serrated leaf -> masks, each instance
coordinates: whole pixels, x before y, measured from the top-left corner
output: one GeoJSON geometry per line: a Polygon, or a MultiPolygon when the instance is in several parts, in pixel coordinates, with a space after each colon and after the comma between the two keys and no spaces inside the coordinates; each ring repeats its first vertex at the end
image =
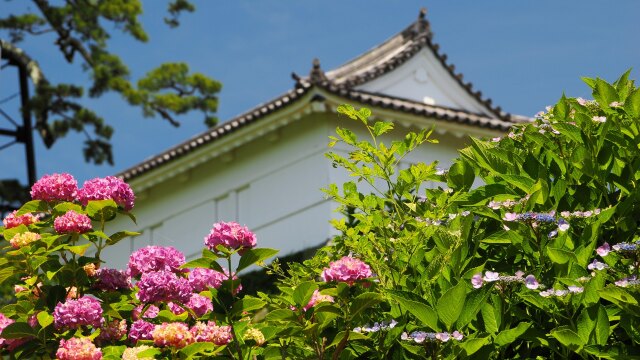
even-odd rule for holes
{"type": "Polygon", "coordinates": [[[392,301],[393,300],[397,301],[402,308],[408,311],[418,319],[422,323],[434,331],[439,331],[438,320],[438,316],[435,310],[433,309],[421,299],[420,300],[416,299],[417,295],[401,291],[388,291],[388,295],[392,301]]]}
{"type": "Polygon", "coordinates": [[[46,328],[48,326],[53,323],[54,319],[52,315],[45,311],[39,311],[36,317],[37,317],[38,322],[42,328],[46,328]]]}
{"type": "Polygon", "coordinates": [[[550,334],[555,338],[563,345],[573,350],[578,350],[586,344],[577,333],[567,326],[562,326],[555,329],[551,330],[550,334]]]}
{"type": "Polygon", "coordinates": [[[494,309],[491,304],[485,303],[481,308],[481,313],[486,332],[491,333],[495,333],[498,331],[498,327],[494,309]]]}
{"type": "Polygon", "coordinates": [[[297,286],[293,293],[293,299],[296,305],[300,307],[306,306],[309,302],[314,292],[314,291],[318,289],[318,285],[313,281],[309,281],[301,283],[297,286]]]}
{"type": "Polygon", "coordinates": [[[196,355],[208,351],[212,350],[216,347],[213,343],[209,342],[196,342],[182,348],[179,352],[182,355],[187,359],[192,359],[194,355],[196,355]]]}
{"type": "Polygon", "coordinates": [[[456,321],[460,315],[464,307],[467,289],[466,284],[460,282],[455,286],[447,290],[437,302],[436,308],[440,321],[450,330],[452,326],[456,321]]]}
{"type": "Polygon", "coordinates": [[[20,322],[15,322],[8,325],[2,332],[2,337],[6,339],[14,339],[26,337],[36,336],[37,334],[35,330],[31,326],[26,323],[20,322]]]}
{"type": "Polygon", "coordinates": [[[465,355],[469,356],[473,354],[489,342],[490,338],[488,337],[484,337],[480,338],[468,339],[458,345],[465,351],[465,355]]]}
{"type": "Polygon", "coordinates": [[[500,331],[493,342],[499,346],[503,346],[508,345],[512,343],[526,331],[533,323],[521,322],[515,327],[507,330],[500,331]]]}
{"type": "Polygon", "coordinates": [[[236,314],[240,314],[245,311],[251,311],[263,308],[266,304],[266,302],[258,298],[247,296],[237,301],[234,305],[232,309],[232,313],[236,314]]]}
{"type": "Polygon", "coordinates": [[[115,233],[110,236],[106,243],[111,246],[116,244],[123,239],[129,237],[133,237],[137,236],[141,234],[140,232],[128,231],[120,231],[115,233]]]}
{"type": "Polygon", "coordinates": [[[42,212],[48,211],[48,206],[46,202],[41,200],[31,200],[26,203],[22,206],[18,210],[16,214],[18,216],[23,215],[27,213],[42,212]]]}
{"type": "Polygon", "coordinates": [[[606,345],[609,337],[610,331],[610,324],[609,320],[608,315],[605,309],[602,305],[599,305],[598,310],[595,329],[594,333],[596,342],[599,345],[606,345]]]}
{"type": "Polygon", "coordinates": [[[295,314],[292,310],[288,309],[277,309],[272,311],[267,314],[266,319],[268,321],[278,321],[293,320],[297,319],[295,314]]]}
{"type": "Polygon", "coordinates": [[[478,291],[473,291],[468,294],[462,311],[456,322],[457,328],[463,328],[467,326],[472,320],[476,319],[478,313],[482,307],[485,303],[490,293],[490,287],[484,287],[478,291]]]}
{"type": "Polygon", "coordinates": [[[546,247],[546,251],[549,259],[555,263],[560,264],[564,264],[571,260],[576,260],[574,252],[568,250],[550,247],[546,247]]]}
{"type": "Polygon", "coordinates": [[[73,253],[78,255],[83,256],[88,248],[91,246],[91,243],[87,243],[87,244],[71,246],[67,246],[66,249],[73,253]]]}
{"type": "Polygon", "coordinates": [[[273,256],[279,252],[279,250],[272,249],[268,248],[256,248],[247,250],[241,257],[236,272],[239,272],[244,269],[252,265],[262,261],[273,256]]]}
{"type": "Polygon", "coordinates": [[[367,292],[359,295],[352,300],[350,307],[350,314],[352,318],[359,314],[361,312],[383,301],[384,299],[382,295],[378,293],[371,292],[367,292]]]}

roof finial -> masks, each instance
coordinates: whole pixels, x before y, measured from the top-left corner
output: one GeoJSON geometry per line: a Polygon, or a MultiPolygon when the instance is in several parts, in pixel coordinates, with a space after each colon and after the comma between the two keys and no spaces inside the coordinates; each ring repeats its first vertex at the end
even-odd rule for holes
{"type": "Polygon", "coordinates": [[[321,68],[320,66],[320,62],[318,58],[314,58],[313,62],[312,63],[312,70],[310,71],[309,78],[311,82],[317,84],[328,80],[324,72],[321,68]]]}
{"type": "Polygon", "coordinates": [[[420,20],[425,20],[426,15],[427,13],[427,9],[424,7],[423,6],[420,10],[418,18],[420,20]]]}

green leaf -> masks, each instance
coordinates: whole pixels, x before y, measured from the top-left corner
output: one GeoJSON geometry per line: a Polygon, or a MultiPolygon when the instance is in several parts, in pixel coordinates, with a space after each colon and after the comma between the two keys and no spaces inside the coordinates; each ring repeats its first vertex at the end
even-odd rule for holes
{"type": "Polygon", "coordinates": [[[387,292],[390,299],[397,301],[402,308],[412,314],[422,323],[434,331],[439,331],[438,322],[438,316],[436,312],[418,296],[412,293],[401,291],[392,291],[387,292]]]}
{"type": "Polygon", "coordinates": [[[598,310],[595,329],[594,334],[595,332],[595,340],[598,345],[606,345],[609,337],[610,331],[610,324],[609,320],[608,315],[603,305],[599,305],[598,310]]]}
{"type": "Polygon", "coordinates": [[[21,234],[27,232],[28,232],[28,227],[22,224],[15,227],[8,229],[4,229],[3,234],[4,240],[5,238],[8,242],[9,241],[17,234],[21,234]]]}
{"type": "Polygon", "coordinates": [[[285,321],[296,320],[296,316],[294,312],[292,310],[288,309],[276,309],[267,314],[266,319],[268,321],[285,321]]]}
{"type": "Polygon", "coordinates": [[[636,88],[635,90],[630,93],[625,101],[624,108],[631,117],[640,118],[640,88],[636,88]]]}
{"type": "Polygon", "coordinates": [[[120,345],[122,346],[105,346],[101,348],[101,349],[103,356],[102,360],[120,360],[122,357],[123,352],[124,352],[127,347],[124,345],[120,345]]]}
{"type": "Polygon", "coordinates": [[[161,349],[153,347],[140,352],[137,355],[139,359],[146,358],[155,358],[156,355],[161,355],[162,353],[161,349]]]}
{"type": "Polygon", "coordinates": [[[47,202],[40,200],[31,200],[23,205],[17,212],[16,215],[23,215],[27,213],[41,212],[45,212],[48,211],[48,207],[47,202]]]}
{"type": "Polygon", "coordinates": [[[185,356],[185,359],[192,359],[194,355],[196,355],[208,351],[212,350],[216,347],[213,343],[209,342],[197,342],[186,346],[179,351],[181,355],[185,356]]]}
{"type": "Polygon", "coordinates": [[[481,313],[485,329],[486,332],[491,333],[496,333],[498,330],[498,326],[495,314],[495,311],[492,305],[486,302],[481,308],[481,313]]]}
{"type": "Polygon", "coordinates": [[[371,292],[367,292],[359,295],[351,301],[350,310],[350,314],[352,318],[359,314],[361,312],[383,301],[384,299],[382,295],[378,293],[371,292]]]}
{"type": "Polygon", "coordinates": [[[373,128],[373,132],[375,136],[379,136],[393,129],[394,126],[393,123],[387,122],[376,122],[373,128]]]}
{"type": "Polygon", "coordinates": [[[16,273],[16,269],[13,267],[4,267],[4,266],[0,268],[0,284],[3,284],[6,280],[10,278],[16,273]]]}
{"type": "Polygon", "coordinates": [[[580,314],[578,318],[577,325],[577,333],[586,345],[589,341],[590,336],[596,324],[597,309],[595,306],[590,308],[584,308],[580,314]]]}
{"type": "Polygon", "coordinates": [[[38,322],[42,328],[46,328],[48,326],[53,323],[54,319],[52,315],[45,311],[42,311],[38,312],[37,317],[38,322]]]}
{"type": "Polygon", "coordinates": [[[558,264],[564,264],[571,260],[576,260],[574,252],[568,250],[550,247],[546,247],[546,251],[548,256],[551,261],[558,264]]]}
{"type": "Polygon", "coordinates": [[[528,194],[536,181],[526,176],[518,175],[514,175],[500,174],[499,176],[503,179],[509,184],[518,188],[528,194]]]}
{"type": "Polygon", "coordinates": [[[35,330],[31,326],[26,323],[20,322],[14,322],[2,330],[2,337],[6,339],[14,339],[26,337],[36,336],[37,334],[35,330]]]}
{"type": "Polygon", "coordinates": [[[68,202],[64,202],[57,205],[53,208],[54,212],[61,214],[65,214],[66,213],[70,210],[72,210],[78,213],[83,213],[82,207],[80,205],[73,203],[68,202]]]}
{"type": "Polygon", "coordinates": [[[448,186],[454,189],[460,189],[467,190],[471,188],[475,179],[474,169],[464,160],[460,159],[453,164],[450,168],[447,177],[447,182],[448,186]]]}
{"type": "Polygon", "coordinates": [[[561,326],[553,330],[549,333],[555,338],[563,345],[573,350],[578,350],[585,345],[584,341],[581,338],[577,333],[572,330],[567,326],[561,326]]]}
{"type": "Polygon", "coordinates": [[[111,246],[116,244],[123,239],[127,237],[133,237],[137,236],[141,234],[140,232],[126,231],[120,231],[111,235],[107,241],[106,240],[106,244],[111,246]]]}
{"type": "Polygon", "coordinates": [[[232,313],[236,314],[240,314],[245,311],[251,311],[263,308],[266,304],[266,302],[258,298],[246,296],[239,300],[234,304],[232,309],[232,313]]]}
{"type": "Polygon", "coordinates": [[[88,201],[86,208],[87,215],[92,218],[99,219],[109,220],[116,216],[118,206],[113,199],[106,199],[104,200],[94,200],[88,201]]]}
{"type": "Polygon", "coordinates": [[[87,243],[87,244],[71,246],[67,246],[66,249],[73,253],[77,254],[78,255],[83,256],[88,248],[92,245],[91,243],[87,243]]]}
{"type": "Polygon", "coordinates": [[[190,268],[210,268],[211,263],[215,260],[205,258],[197,258],[195,259],[190,261],[180,266],[181,269],[190,268]]]}
{"type": "Polygon", "coordinates": [[[314,280],[302,283],[297,286],[293,293],[293,299],[296,305],[300,307],[306,306],[309,302],[314,292],[318,287],[314,280]]]}
{"type": "Polygon", "coordinates": [[[267,248],[256,248],[247,250],[241,257],[236,272],[239,272],[244,269],[252,265],[265,260],[266,259],[273,256],[278,253],[278,250],[267,248]]]}
{"type": "Polygon", "coordinates": [[[608,107],[610,103],[614,102],[619,100],[617,90],[610,84],[603,80],[598,78],[596,81],[595,88],[593,94],[595,101],[596,99],[601,106],[608,107]]]}
{"type": "Polygon", "coordinates": [[[512,343],[526,331],[533,324],[526,322],[520,322],[516,327],[506,330],[501,331],[495,338],[494,343],[499,346],[503,346],[508,345],[512,343]]]}
{"type": "Polygon", "coordinates": [[[473,354],[489,342],[490,338],[491,337],[482,337],[480,338],[468,339],[461,343],[460,346],[465,352],[466,355],[469,356],[473,354]]]}
{"type": "Polygon", "coordinates": [[[490,293],[491,287],[483,287],[482,289],[477,291],[473,291],[468,294],[462,311],[456,322],[457,328],[463,328],[467,326],[470,322],[476,319],[478,313],[484,304],[485,304],[490,293]]]}
{"type": "Polygon", "coordinates": [[[450,331],[452,326],[461,314],[464,307],[466,297],[467,287],[465,283],[459,282],[457,285],[447,290],[438,301],[436,307],[439,318],[444,324],[450,331]]]}

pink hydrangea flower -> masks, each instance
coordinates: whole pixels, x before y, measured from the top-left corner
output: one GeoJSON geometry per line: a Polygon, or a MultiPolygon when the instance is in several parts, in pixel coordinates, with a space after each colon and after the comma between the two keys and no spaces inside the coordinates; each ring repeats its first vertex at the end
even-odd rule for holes
{"type": "Polygon", "coordinates": [[[133,348],[127,348],[122,355],[122,360],[155,360],[151,357],[139,357],[138,354],[153,347],[145,345],[141,345],[133,348]]]}
{"type": "Polygon", "coordinates": [[[153,340],[152,332],[155,328],[155,325],[151,323],[144,320],[135,320],[131,325],[128,336],[129,340],[135,344],[139,340],[153,340]]]}
{"type": "Polygon", "coordinates": [[[89,338],[72,338],[68,340],[62,339],[56,354],[57,360],[102,360],[102,354],[101,349],[96,347],[89,338]]]}
{"type": "MultiPolygon", "coordinates": [[[[212,300],[205,296],[197,294],[192,294],[188,302],[183,304],[188,308],[194,312],[197,317],[201,317],[207,313],[213,310],[212,300]]],[[[182,314],[186,310],[179,305],[169,302],[168,305],[169,309],[176,315],[182,314]]]]}
{"type": "Polygon", "coordinates": [[[234,222],[219,222],[214,224],[209,234],[204,239],[204,244],[212,251],[217,251],[216,246],[221,245],[230,249],[241,249],[240,254],[244,250],[252,248],[256,246],[256,235],[246,227],[244,227],[234,222]]]}
{"type": "Polygon", "coordinates": [[[69,210],[66,214],[56,218],[54,221],[54,227],[55,231],[59,234],[80,233],[80,234],[85,233],[92,230],[91,219],[86,215],[77,213],[73,210],[69,210]]]}
{"type": "Polygon", "coordinates": [[[106,268],[100,268],[95,271],[95,281],[92,288],[94,288],[106,291],[115,291],[121,289],[127,289],[131,288],[131,283],[130,278],[125,271],[121,270],[106,268]]]}
{"type": "Polygon", "coordinates": [[[174,301],[182,303],[187,303],[191,296],[193,290],[187,279],[178,276],[174,273],[167,271],[144,273],[141,278],[137,283],[139,290],[136,296],[142,302],[147,303],[151,303],[163,301],[174,301]]]}
{"type": "Polygon", "coordinates": [[[108,176],[104,178],[95,178],[84,182],[83,188],[78,191],[78,199],[85,207],[90,200],[99,200],[112,199],[121,207],[126,211],[130,211],[134,206],[135,195],[129,185],[119,178],[111,176],[108,176]]]}
{"type": "Polygon", "coordinates": [[[139,320],[137,319],[147,318],[151,319],[157,317],[160,311],[158,307],[154,305],[150,305],[142,316],[141,315],[142,310],[144,309],[144,305],[137,305],[132,312],[132,316],[133,320],[139,320]]]}
{"type": "Polygon", "coordinates": [[[127,334],[127,325],[126,320],[119,320],[115,319],[105,323],[100,329],[100,333],[96,339],[96,341],[102,344],[119,340],[127,334]]]}
{"type": "Polygon", "coordinates": [[[372,272],[369,265],[358,259],[350,256],[346,256],[338,260],[330,263],[328,268],[323,269],[321,276],[325,282],[337,281],[338,282],[344,282],[351,286],[358,280],[366,279],[372,276],[372,272]]]}
{"type": "Polygon", "coordinates": [[[210,287],[217,289],[221,286],[224,280],[228,279],[228,275],[226,275],[218,271],[212,269],[202,268],[195,268],[190,270],[188,277],[189,282],[192,286],[195,292],[199,292],[207,290],[210,287]]]}
{"type": "MultiPolygon", "coordinates": [[[[15,322],[15,320],[9,318],[4,315],[4,314],[0,313],[0,336],[2,332],[8,325],[9,325],[15,322]]],[[[14,339],[5,339],[1,337],[0,338],[0,349],[1,349],[6,345],[10,345],[13,340],[14,339]]]]}
{"type": "Polygon", "coordinates": [[[173,322],[175,323],[165,323],[157,326],[152,333],[154,344],[161,347],[174,347],[180,349],[196,341],[189,328],[185,323],[173,322]]]}
{"type": "Polygon", "coordinates": [[[11,240],[9,241],[13,248],[17,249],[28,245],[36,241],[41,239],[41,235],[37,233],[29,232],[25,232],[23,233],[15,234],[11,240]]]}
{"type": "Polygon", "coordinates": [[[30,193],[33,200],[41,200],[49,202],[58,201],[74,201],[78,192],[77,182],[73,176],[67,173],[58,174],[46,175],[39,179],[32,187],[30,193]]]}
{"type": "Polygon", "coordinates": [[[173,247],[152,246],[148,246],[131,253],[127,271],[131,277],[136,277],[149,272],[165,271],[174,272],[185,272],[178,268],[185,263],[185,255],[173,247]]]}
{"type": "Polygon", "coordinates": [[[303,308],[304,312],[313,307],[318,303],[323,302],[328,302],[333,303],[335,299],[331,296],[322,294],[316,289],[307,305],[306,304],[303,308]]]}
{"type": "Polygon", "coordinates": [[[100,302],[95,298],[87,296],[84,296],[76,300],[68,300],[64,303],[58,303],[54,310],[54,324],[57,329],[74,329],[83,326],[92,326],[95,328],[101,327],[104,322],[103,313],[100,302]]]}
{"type": "Polygon", "coordinates": [[[215,322],[209,321],[206,324],[202,322],[198,322],[189,330],[193,335],[196,342],[212,342],[217,345],[223,345],[227,344],[232,341],[233,337],[231,329],[231,326],[217,326],[215,322]]]}
{"type": "Polygon", "coordinates": [[[23,225],[27,226],[31,224],[35,223],[39,221],[39,215],[35,215],[28,213],[21,215],[17,216],[17,210],[15,210],[10,214],[3,220],[3,224],[6,229],[10,229],[18,226],[23,225]]]}

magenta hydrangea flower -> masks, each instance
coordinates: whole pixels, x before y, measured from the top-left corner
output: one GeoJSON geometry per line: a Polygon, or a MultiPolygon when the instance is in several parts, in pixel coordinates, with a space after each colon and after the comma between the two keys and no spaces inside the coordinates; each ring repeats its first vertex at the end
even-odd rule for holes
{"type": "Polygon", "coordinates": [[[186,324],[178,322],[173,323],[165,323],[157,326],[152,333],[154,344],[161,347],[169,347],[182,348],[196,341],[189,328],[186,324]]]}
{"type": "Polygon", "coordinates": [[[100,329],[100,333],[96,339],[96,341],[102,344],[120,340],[123,336],[127,335],[127,325],[126,320],[119,320],[115,319],[105,323],[100,329]]]}
{"type": "Polygon", "coordinates": [[[119,178],[111,176],[108,176],[104,178],[95,178],[84,182],[83,188],[78,191],[78,199],[85,207],[90,200],[99,200],[112,199],[121,207],[126,211],[130,211],[134,206],[135,195],[129,185],[119,178]]]}
{"type": "Polygon", "coordinates": [[[190,298],[193,290],[187,279],[178,276],[174,273],[167,271],[158,271],[143,274],[141,278],[137,283],[139,290],[136,296],[142,302],[147,303],[151,303],[163,301],[174,301],[186,304],[190,298]]]}
{"type": "Polygon", "coordinates": [[[365,279],[372,276],[372,272],[369,265],[358,259],[350,256],[346,256],[338,260],[330,263],[328,268],[325,268],[322,272],[321,276],[325,282],[329,282],[333,281],[346,283],[350,286],[354,284],[358,280],[365,279]]]}
{"type": "Polygon", "coordinates": [[[5,339],[1,337],[1,334],[4,329],[9,325],[15,322],[16,321],[7,317],[2,313],[0,313],[0,349],[2,348],[6,345],[10,345],[12,341],[12,339],[5,339]]]}
{"type": "Polygon", "coordinates": [[[256,235],[246,227],[244,227],[235,222],[219,222],[214,224],[209,234],[204,239],[204,244],[212,251],[217,251],[216,246],[221,245],[232,250],[240,249],[240,253],[256,246],[256,235]]]}
{"type": "Polygon", "coordinates": [[[202,322],[198,322],[189,330],[193,335],[196,342],[212,342],[216,345],[223,345],[227,344],[232,341],[233,337],[231,329],[231,326],[217,326],[215,322],[209,320],[206,324],[202,322]]]}
{"type": "Polygon", "coordinates": [[[125,271],[121,270],[106,268],[101,268],[95,271],[95,281],[93,287],[100,290],[109,291],[113,291],[121,289],[130,289],[132,285],[131,284],[130,278],[125,271]]]}
{"type": "Polygon", "coordinates": [[[56,353],[57,360],[102,360],[102,354],[101,349],[96,347],[89,338],[72,338],[68,340],[61,339],[59,347],[56,353]]]}
{"type": "Polygon", "coordinates": [[[17,210],[15,210],[3,219],[3,224],[6,229],[10,229],[18,226],[23,225],[27,226],[31,224],[35,223],[39,221],[39,215],[35,215],[28,213],[21,215],[17,216],[17,210]]]}
{"type": "Polygon", "coordinates": [[[323,302],[328,302],[333,303],[335,299],[331,296],[322,294],[316,289],[307,305],[306,304],[303,308],[304,312],[313,307],[318,303],[323,302]]]}
{"type": "Polygon", "coordinates": [[[67,173],[58,174],[46,175],[39,179],[32,187],[30,193],[33,200],[41,200],[49,202],[58,201],[74,201],[76,197],[78,189],[76,179],[71,175],[67,173]]]}
{"type": "Polygon", "coordinates": [[[141,315],[142,310],[143,310],[145,305],[138,305],[138,306],[134,308],[132,312],[132,316],[133,320],[139,320],[137,319],[147,318],[151,319],[157,317],[160,311],[158,307],[154,305],[150,305],[147,309],[143,315],[141,315]]]}
{"type": "Polygon", "coordinates": [[[174,272],[183,272],[185,271],[178,268],[185,263],[185,255],[173,247],[151,246],[147,246],[132,253],[129,260],[127,272],[131,277],[136,277],[149,272],[165,271],[174,272]]]}
{"type": "MultiPolygon", "coordinates": [[[[213,310],[212,300],[205,296],[197,294],[192,294],[188,302],[184,305],[195,313],[196,317],[201,317],[207,313],[213,310]]],[[[181,306],[172,302],[169,302],[168,305],[169,309],[176,315],[182,314],[186,310],[181,306]]]]}
{"type": "Polygon", "coordinates": [[[54,227],[55,231],[59,234],[80,233],[80,234],[88,232],[92,229],[91,219],[86,215],[77,213],[73,210],[69,210],[66,214],[56,218],[54,221],[54,227]]]}
{"type": "Polygon", "coordinates": [[[138,340],[153,340],[152,332],[155,328],[155,325],[151,323],[144,320],[137,320],[132,323],[130,328],[128,336],[129,340],[135,344],[138,340]]]}
{"type": "MultiPolygon", "coordinates": [[[[229,271],[223,268],[224,272],[220,272],[212,269],[202,268],[195,268],[190,270],[188,278],[195,292],[199,292],[207,290],[210,287],[217,289],[222,285],[222,282],[229,279],[229,271]]],[[[237,279],[237,277],[234,273],[233,280],[237,279]]]]}
{"type": "Polygon", "coordinates": [[[54,324],[56,328],[73,329],[83,326],[92,326],[95,328],[101,327],[104,322],[103,313],[100,302],[95,298],[87,296],[84,296],[76,300],[68,300],[64,303],[58,303],[54,310],[54,324]]]}

